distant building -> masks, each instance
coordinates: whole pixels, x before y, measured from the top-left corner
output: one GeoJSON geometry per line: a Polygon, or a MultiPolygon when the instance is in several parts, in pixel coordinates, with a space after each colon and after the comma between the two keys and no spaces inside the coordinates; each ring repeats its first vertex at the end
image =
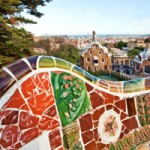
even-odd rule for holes
{"type": "Polygon", "coordinates": [[[47,51],[42,48],[33,48],[33,50],[35,53],[42,54],[47,54],[47,51]]]}
{"type": "Polygon", "coordinates": [[[145,40],[146,48],[145,47],[144,51],[140,52],[139,55],[136,56],[133,61],[133,65],[135,73],[135,74],[140,75],[149,75],[150,73],[150,37],[145,40]]]}
{"type": "Polygon", "coordinates": [[[124,66],[128,66],[128,67],[132,65],[132,59],[128,57],[127,52],[128,51],[117,49],[118,48],[114,48],[110,49],[113,51],[113,56],[112,60],[113,62],[113,66],[120,66],[120,65],[124,66]]]}
{"type": "Polygon", "coordinates": [[[145,48],[146,46],[146,42],[145,44],[144,39],[137,39],[136,44],[135,42],[135,47],[145,48]]]}
{"type": "Polygon", "coordinates": [[[82,68],[86,70],[94,72],[97,71],[102,70],[106,70],[111,71],[112,67],[111,56],[112,54],[109,53],[107,48],[105,47],[104,47],[97,42],[96,41],[96,36],[94,31],[93,33],[93,38],[91,43],[86,46],[84,50],[81,54],[81,63],[80,63],[82,68]]]}
{"type": "Polygon", "coordinates": [[[129,50],[131,50],[135,48],[136,41],[135,43],[135,41],[131,41],[127,43],[127,46],[129,50]]]}

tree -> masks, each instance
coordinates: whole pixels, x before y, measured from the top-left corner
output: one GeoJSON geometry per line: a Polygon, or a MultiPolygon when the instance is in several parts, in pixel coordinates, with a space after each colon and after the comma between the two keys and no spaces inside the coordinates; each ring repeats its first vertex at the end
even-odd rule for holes
{"type": "Polygon", "coordinates": [[[118,48],[122,49],[123,47],[127,47],[127,43],[122,41],[119,41],[117,45],[118,48]]]}
{"type": "Polygon", "coordinates": [[[37,17],[41,17],[43,14],[40,12],[39,12],[37,8],[40,6],[45,6],[46,2],[50,2],[52,0],[0,0],[0,55],[7,56],[19,57],[23,57],[27,55],[27,56],[33,53],[31,52],[34,45],[33,39],[33,35],[29,32],[28,32],[23,28],[19,28],[20,23],[21,24],[28,23],[37,23],[34,21],[24,17],[22,14],[23,11],[25,11],[31,15],[33,15],[37,17]]]}
{"type": "Polygon", "coordinates": [[[132,50],[128,50],[128,57],[131,57],[129,58],[134,59],[136,55],[137,55],[141,52],[140,51],[139,49],[134,49],[132,50]]]}
{"type": "Polygon", "coordinates": [[[59,49],[56,51],[52,51],[51,54],[52,55],[56,57],[64,59],[70,62],[72,62],[72,63],[77,65],[77,64],[79,61],[80,57],[79,53],[79,49],[72,45],[61,45],[59,49]]]}

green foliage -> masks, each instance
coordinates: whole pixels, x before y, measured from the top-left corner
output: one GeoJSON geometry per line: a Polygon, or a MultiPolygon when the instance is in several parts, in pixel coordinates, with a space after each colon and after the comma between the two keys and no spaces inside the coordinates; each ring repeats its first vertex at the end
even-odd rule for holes
{"type": "Polygon", "coordinates": [[[127,77],[126,77],[123,75],[117,72],[112,71],[110,72],[106,70],[101,70],[99,71],[93,72],[89,71],[89,73],[95,76],[111,76],[115,78],[119,81],[124,81],[131,80],[127,77]]]}
{"type": "Polygon", "coordinates": [[[70,62],[74,64],[77,64],[79,61],[80,57],[79,53],[79,49],[72,45],[61,45],[59,49],[57,51],[53,51],[49,54],[56,57],[61,58],[70,62]]]}
{"type": "MultiPolygon", "coordinates": [[[[28,32],[23,28],[19,28],[19,25],[29,23],[37,23],[32,20],[24,17],[22,12],[26,11],[28,13],[31,15],[38,17],[41,17],[43,14],[36,9],[40,6],[43,6],[47,3],[45,2],[49,2],[52,0],[35,0],[37,1],[31,0],[0,0],[0,55],[2,56],[13,57],[16,59],[27,56],[32,55],[33,55],[32,49],[33,49],[34,44],[33,39],[33,35],[29,32],[28,32]]],[[[2,60],[0,60],[0,64],[4,63],[2,61],[2,60]]]]}
{"type": "Polygon", "coordinates": [[[122,41],[119,41],[117,45],[118,48],[122,49],[123,47],[127,47],[127,43],[122,41]]]}
{"type": "Polygon", "coordinates": [[[140,50],[138,49],[134,49],[132,50],[128,50],[128,57],[131,57],[129,58],[134,59],[134,57],[140,53],[140,50]]]}

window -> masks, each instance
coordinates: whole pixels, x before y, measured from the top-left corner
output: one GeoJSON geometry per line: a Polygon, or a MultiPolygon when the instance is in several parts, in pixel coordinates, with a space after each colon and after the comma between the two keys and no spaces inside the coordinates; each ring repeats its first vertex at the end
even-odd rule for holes
{"type": "Polygon", "coordinates": [[[90,67],[88,66],[87,65],[87,70],[90,71],[90,67]]]}
{"type": "Polygon", "coordinates": [[[95,72],[97,70],[96,66],[95,68],[95,72]]]}
{"type": "Polygon", "coordinates": [[[98,63],[98,61],[99,60],[95,59],[93,61],[94,65],[96,63],[98,63]]]}
{"type": "Polygon", "coordinates": [[[90,62],[90,58],[88,56],[87,61],[88,62],[90,62]]]}
{"type": "Polygon", "coordinates": [[[105,62],[104,58],[102,58],[102,62],[105,62]]]}
{"type": "Polygon", "coordinates": [[[101,51],[99,51],[99,55],[101,55],[101,51]]]}
{"type": "Polygon", "coordinates": [[[95,56],[93,58],[93,63],[94,65],[98,65],[98,58],[99,57],[95,56]]]}
{"type": "Polygon", "coordinates": [[[136,70],[139,70],[139,65],[136,65],[136,70]]]}
{"type": "Polygon", "coordinates": [[[89,51],[89,54],[92,54],[92,51],[89,51]]]}

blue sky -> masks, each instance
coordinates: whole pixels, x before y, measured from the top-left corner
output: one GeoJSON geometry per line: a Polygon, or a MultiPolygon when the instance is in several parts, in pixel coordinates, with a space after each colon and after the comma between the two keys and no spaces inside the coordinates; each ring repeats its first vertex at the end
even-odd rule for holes
{"type": "MultiPolygon", "coordinates": [[[[43,35],[47,34],[52,35],[59,35],[63,34],[67,35],[72,34],[90,34],[94,30],[99,34],[150,34],[150,10],[149,8],[150,4],[150,0],[54,0],[49,3],[44,7],[39,7],[40,11],[46,15],[39,19],[32,17],[31,18],[37,21],[37,24],[29,25],[23,25],[26,29],[36,35],[43,35]]],[[[30,17],[27,14],[26,16],[30,17]]]]}

